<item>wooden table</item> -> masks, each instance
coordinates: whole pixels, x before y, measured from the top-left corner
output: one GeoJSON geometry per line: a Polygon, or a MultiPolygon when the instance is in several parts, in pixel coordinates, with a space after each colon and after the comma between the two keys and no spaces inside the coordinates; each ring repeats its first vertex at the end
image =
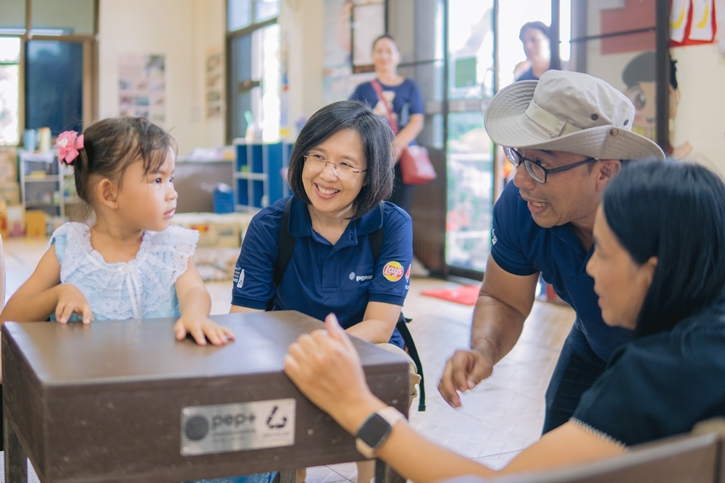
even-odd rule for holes
{"type": "MultiPolygon", "coordinates": [[[[281,470],[282,481],[294,481],[294,469],[361,460],[352,436],[304,397],[283,372],[283,357],[297,336],[322,327],[321,322],[294,311],[222,315],[211,318],[235,331],[236,341],[224,347],[198,346],[191,340],[175,341],[172,330],[174,319],[95,322],[90,325],[47,323],[5,323],[2,329],[3,404],[5,423],[5,482],[27,482],[26,454],[42,482],[176,482],[281,470]]],[[[408,361],[355,338],[371,392],[406,415],[408,410],[408,361]]],[[[400,478],[378,461],[378,482],[400,478]]]]}

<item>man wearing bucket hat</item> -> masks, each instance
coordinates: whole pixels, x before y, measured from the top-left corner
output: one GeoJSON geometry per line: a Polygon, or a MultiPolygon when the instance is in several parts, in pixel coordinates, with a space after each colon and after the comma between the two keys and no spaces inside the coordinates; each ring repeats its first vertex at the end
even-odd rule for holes
{"type": "Polygon", "coordinates": [[[603,371],[614,349],[631,338],[634,333],[624,328],[607,326],[602,319],[593,280],[584,270],[593,250],[593,222],[605,186],[620,170],[624,161],[650,158],[664,159],[664,153],[654,142],[631,131],[636,109],[625,95],[604,81],[586,74],[561,71],[546,71],[538,81],[522,81],[502,89],[492,100],[485,114],[485,125],[491,140],[502,146],[516,170],[513,183],[508,184],[494,208],[492,247],[481,291],[474,312],[470,350],[459,350],[448,361],[439,385],[440,394],[453,407],[461,406],[459,393],[469,390],[491,375],[494,365],[514,347],[533,305],[539,273],[576,312],[576,320],[564,344],[546,394],[545,433],[568,421],[583,394],[603,371]]]}

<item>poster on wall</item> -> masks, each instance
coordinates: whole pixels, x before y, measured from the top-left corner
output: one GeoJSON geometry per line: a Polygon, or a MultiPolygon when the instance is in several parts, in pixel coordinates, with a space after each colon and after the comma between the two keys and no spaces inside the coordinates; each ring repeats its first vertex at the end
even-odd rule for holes
{"type": "Polygon", "coordinates": [[[354,73],[374,71],[372,56],[372,43],[376,38],[385,33],[385,3],[370,3],[368,4],[356,5],[353,10],[352,36],[353,40],[352,61],[353,69],[354,73]]]}
{"type": "Polygon", "coordinates": [[[371,81],[375,78],[375,73],[365,73],[353,75],[350,66],[342,66],[342,67],[331,69],[327,69],[323,71],[323,101],[327,104],[337,101],[349,98],[359,83],[371,81]]]}
{"type": "Polygon", "coordinates": [[[627,0],[614,5],[605,5],[607,8],[600,8],[601,55],[619,54],[654,49],[655,45],[656,0],[627,0]],[[635,32],[621,36],[621,32],[635,32]]]}
{"type": "Polygon", "coordinates": [[[380,0],[324,0],[324,33],[323,84],[324,102],[328,103],[348,98],[359,83],[371,80],[375,77],[375,73],[353,73],[351,52],[354,34],[355,38],[356,65],[373,63],[370,57],[371,46],[373,39],[384,32],[384,3],[380,0]],[[355,28],[350,20],[355,16],[355,28]]]}
{"type": "Polygon", "coordinates": [[[220,49],[209,50],[206,59],[206,119],[221,119],[223,106],[222,102],[223,92],[223,73],[222,68],[223,64],[222,53],[220,49]]]}
{"type": "Polygon", "coordinates": [[[155,123],[163,125],[166,119],[165,80],[165,55],[121,54],[119,58],[119,116],[129,116],[144,117],[155,123]]]}
{"type": "MultiPolygon", "coordinates": [[[[672,0],[670,14],[670,47],[676,47],[706,44],[714,42],[718,24],[718,19],[723,17],[719,14],[714,0],[672,0]]],[[[722,2],[718,1],[717,7],[721,6],[722,2]]]]}
{"type": "Polygon", "coordinates": [[[324,25],[323,29],[324,35],[324,51],[323,64],[324,68],[335,68],[350,63],[351,43],[351,14],[354,3],[352,0],[325,0],[324,7],[324,25]]]}

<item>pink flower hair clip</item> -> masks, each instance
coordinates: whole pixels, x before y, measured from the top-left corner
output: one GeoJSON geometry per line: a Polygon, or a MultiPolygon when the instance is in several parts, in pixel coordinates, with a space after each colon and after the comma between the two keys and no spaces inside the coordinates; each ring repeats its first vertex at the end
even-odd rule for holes
{"type": "Polygon", "coordinates": [[[57,137],[56,144],[58,151],[59,160],[67,165],[71,165],[76,157],[79,155],[79,150],[84,148],[84,136],[79,134],[75,131],[64,131],[57,137]]]}

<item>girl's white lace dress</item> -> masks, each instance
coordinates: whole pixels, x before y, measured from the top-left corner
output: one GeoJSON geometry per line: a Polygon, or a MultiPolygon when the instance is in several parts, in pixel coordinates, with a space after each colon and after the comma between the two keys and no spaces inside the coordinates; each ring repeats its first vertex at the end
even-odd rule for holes
{"type": "Polygon", "coordinates": [[[187,269],[189,258],[193,256],[199,236],[198,232],[171,225],[163,232],[145,232],[137,257],[129,262],[106,263],[101,254],[92,248],[90,240],[90,227],[82,223],[69,222],[58,228],[53,234],[50,244],[55,244],[56,253],[61,266],[60,282],[72,284],[82,292],[91,307],[95,320],[120,320],[180,316],[179,303],[176,295],[175,282],[187,269]]]}

